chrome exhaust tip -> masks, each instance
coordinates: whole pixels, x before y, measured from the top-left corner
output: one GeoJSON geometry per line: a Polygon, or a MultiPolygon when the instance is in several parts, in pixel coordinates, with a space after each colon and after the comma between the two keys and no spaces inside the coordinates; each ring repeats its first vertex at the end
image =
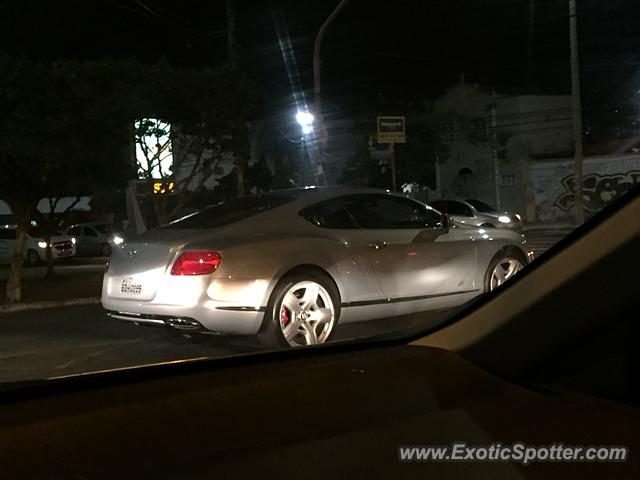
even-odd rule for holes
{"type": "Polygon", "coordinates": [[[187,331],[201,330],[202,328],[201,324],[195,320],[187,318],[174,317],[176,318],[166,318],[165,322],[169,327],[174,328],[180,330],[189,330],[187,331]]]}

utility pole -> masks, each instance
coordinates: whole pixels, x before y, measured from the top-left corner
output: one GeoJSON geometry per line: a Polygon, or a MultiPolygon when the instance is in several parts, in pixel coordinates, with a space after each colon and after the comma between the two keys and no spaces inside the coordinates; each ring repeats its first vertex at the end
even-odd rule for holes
{"type": "Polygon", "coordinates": [[[575,223],[579,225],[584,222],[583,197],[583,152],[582,129],[581,104],[580,83],[577,30],[576,5],[575,0],[569,0],[570,42],[571,72],[572,94],[572,108],[574,147],[574,192],[575,196],[574,207],[574,217],[575,223]]]}
{"type": "Polygon", "coordinates": [[[490,113],[491,123],[491,133],[492,155],[494,174],[495,196],[495,202],[497,210],[500,211],[501,209],[500,180],[500,166],[497,141],[497,126],[496,115],[497,99],[495,90],[492,94],[492,101],[490,113]]]}
{"type": "Polygon", "coordinates": [[[231,68],[236,72],[239,68],[239,58],[236,37],[235,11],[234,0],[226,0],[225,6],[226,10],[227,36],[227,43],[228,57],[231,68]]]}
{"type": "MultiPolygon", "coordinates": [[[[239,69],[239,58],[236,37],[235,10],[234,0],[226,0],[225,4],[226,14],[227,40],[227,48],[228,58],[231,69],[236,73],[239,69]]],[[[237,197],[244,197],[244,175],[246,168],[245,162],[243,158],[236,158],[235,160],[237,188],[237,197]]]]}
{"type": "Polygon", "coordinates": [[[396,166],[395,157],[395,147],[393,142],[392,141],[389,145],[390,163],[391,167],[392,181],[392,191],[396,192],[397,190],[396,166]]]}
{"type": "Polygon", "coordinates": [[[533,84],[533,51],[535,28],[535,6],[536,0],[529,0],[528,11],[528,20],[527,43],[527,60],[525,78],[526,76],[526,86],[529,86],[533,84]]]}

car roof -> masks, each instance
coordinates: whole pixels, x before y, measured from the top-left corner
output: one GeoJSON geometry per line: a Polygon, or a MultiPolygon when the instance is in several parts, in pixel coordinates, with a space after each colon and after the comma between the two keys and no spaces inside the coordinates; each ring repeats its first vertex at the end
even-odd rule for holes
{"type": "Polygon", "coordinates": [[[397,196],[403,198],[408,198],[400,192],[394,192],[385,189],[350,186],[328,186],[326,187],[310,187],[290,189],[275,190],[267,192],[263,195],[288,195],[294,197],[294,201],[280,207],[283,209],[295,209],[299,210],[306,207],[322,201],[338,197],[359,194],[376,194],[397,196]]]}
{"type": "Polygon", "coordinates": [[[87,226],[93,227],[98,226],[108,226],[112,225],[108,222],[82,222],[84,223],[79,223],[70,225],[66,228],[80,227],[87,226]]]}
{"type": "Polygon", "coordinates": [[[440,202],[444,201],[451,202],[464,203],[468,203],[467,201],[462,199],[456,198],[440,198],[438,199],[430,200],[430,202],[440,202]]]}
{"type": "Polygon", "coordinates": [[[307,186],[288,189],[281,189],[265,192],[265,195],[274,194],[280,194],[289,195],[297,197],[307,197],[311,196],[316,197],[331,197],[340,195],[359,194],[365,193],[384,194],[391,193],[391,191],[383,189],[353,186],[307,186]]]}

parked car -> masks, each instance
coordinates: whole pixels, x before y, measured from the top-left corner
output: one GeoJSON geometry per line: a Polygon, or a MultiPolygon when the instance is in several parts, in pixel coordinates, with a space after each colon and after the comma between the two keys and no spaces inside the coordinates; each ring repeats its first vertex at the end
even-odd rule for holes
{"type": "Polygon", "coordinates": [[[70,226],[65,232],[76,239],[77,256],[100,256],[107,257],[111,255],[113,245],[120,243],[122,239],[121,235],[114,231],[110,225],[105,223],[84,223],[70,226]]]}
{"type": "Polygon", "coordinates": [[[493,207],[481,201],[474,199],[468,199],[464,200],[436,200],[428,203],[437,210],[450,215],[455,221],[465,225],[487,228],[509,228],[520,232],[522,228],[521,216],[517,213],[507,212],[499,212],[493,207]]]}
{"type": "Polygon", "coordinates": [[[343,188],[282,191],[255,198],[243,198],[211,206],[136,238],[128,239],[113,251],[103,283],[102,304],[111,317],[143,324],[162,325],[193,331],[239,334],[257,334],[268,344],[287,346],[310,345],[327,342],[338,323],[354,322],[458,305],[486,291],[494,289],[517,273],[530,259],[523,235],[507,230],[494,230],[489,234],[482,229],[451,227],[447,216],[422,203],[380,190],[343,188]]]}
{"type": "MultiPolygon", "coordinates": [[[[41,264],[46,258],[46,249],[47,245],[44,239],[44,235],[41,228],[37,227],[31,227],[28,232],[25,243],[25,264],[31,266],[41,264]]],[[[50,239],[52,256],[55,259],[59,259],[73,257],[76,253],[75,238],[63,234],[58,232],[54,232],[50,239]]],[[[0,258],[9,259],[14,255],[16,244],[16,231],[15,226],[10,225],[0,229],[0,258]]]]}

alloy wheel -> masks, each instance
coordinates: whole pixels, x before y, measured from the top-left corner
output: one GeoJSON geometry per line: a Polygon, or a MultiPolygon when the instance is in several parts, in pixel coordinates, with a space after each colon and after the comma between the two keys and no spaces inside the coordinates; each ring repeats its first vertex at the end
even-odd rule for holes
{"type": "Polygon", "coordinates": [[[293,347],[320,344],[324,343],[330,335],[335,323],[335,308],[328,292],[321,284],[311,281],[303,281],[295,284],[287,290],[278,308],[278,322],[282,334],[287,343],[293,347]]]}
{"type": "Polygon", "coordinates": [[[501,285],[523,268],[523,264],[518,259],[511,257],[506,257],[499,261],[494,267],[491,273],[489,286],[491,291],[501,285]]]}

